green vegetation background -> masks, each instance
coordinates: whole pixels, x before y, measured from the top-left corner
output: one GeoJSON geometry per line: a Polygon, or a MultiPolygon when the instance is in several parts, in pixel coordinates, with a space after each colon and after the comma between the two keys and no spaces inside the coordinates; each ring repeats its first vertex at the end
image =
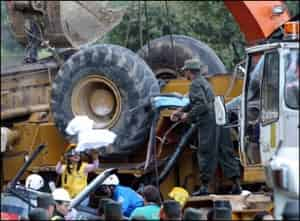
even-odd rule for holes
{"type": "MultiPolygon", "coordinates": [[[[210,46],[214,50],[224,63],[228,70],[232,70],[235,64],[244,58],[244,52],[245,40],[233,18],[222,2],[218,1],[168,1],[168,17],[167,13],[165,1],[147,1],[147,20],[148,25],[146,25],[146,20],[144,6],[144,1],[140,1],[140,7],[138,1],[130,1],[125,4],[130,6],[121,23],[103,38],[99,42],[118,44],[129,48],[136,52],[139,49],[141,44],[146,44],[146,41],[171,33],[191,36],[204,42],[210,46]],[[140,42],[139,27],[140,20],[142,25],[142,43],[140,42]],[[130,32],[127,31],[130,27],[130,32]]],[[[16,63],[16,61],[22,61],[24,49],[14,40],[10,32],[9,26],[9,22],[4,1],[1,1],[1,70],[3,65],[11,63],[16,63]]],[[[292,15],[299,14],[299,1],[285,1],[292,15]]],[[[40,51],[40,56],[45,56],[48,54],[44,51],[40,51]]]]}

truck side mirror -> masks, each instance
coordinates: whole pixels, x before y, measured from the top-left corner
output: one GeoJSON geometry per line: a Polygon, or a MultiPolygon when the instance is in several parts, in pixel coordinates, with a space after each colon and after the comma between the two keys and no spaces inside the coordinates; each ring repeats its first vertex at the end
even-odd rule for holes
{"type": "Polygon", "coordinates": [[[223,96],[216,96],[214,101],[214,105],[215,113],[216,124],[220,126],[225,125],[227,122],[227,118],[225,105],[225,101],[223,96]]]}

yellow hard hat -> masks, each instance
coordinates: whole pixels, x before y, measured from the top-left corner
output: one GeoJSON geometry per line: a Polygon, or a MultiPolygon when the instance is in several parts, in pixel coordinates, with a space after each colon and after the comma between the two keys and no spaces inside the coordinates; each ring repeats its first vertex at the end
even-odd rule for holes
{"type": "Polygon", "coordinates": [[[182,207],[188,199],[189,198],[189,194],[184,188],[180,187],[174,187],[168,195],[168,196],[181,204],[182,207]]]}

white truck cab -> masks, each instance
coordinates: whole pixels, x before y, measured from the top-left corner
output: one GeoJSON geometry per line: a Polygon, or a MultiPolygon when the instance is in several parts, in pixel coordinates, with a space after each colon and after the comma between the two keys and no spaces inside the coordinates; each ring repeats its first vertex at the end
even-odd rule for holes
{"type": "Polygon", "coordinates": [[[265,167],[267,184],[273,189],[274,203],[274,214],[276,219],[281,219],[287,203],[299,204],[299,79],[300,75],[299,70],[299,43],[295,41],[280,41],[282,42],[269,43],[251,47],[246,50],[247,54],[247,58],[246,73],[241,104],[241,110],[240,114],[241,124],[240,130],[241,140],[240,150],[242,161],[248,166],[254,166],[261,165],[265,167]]]}

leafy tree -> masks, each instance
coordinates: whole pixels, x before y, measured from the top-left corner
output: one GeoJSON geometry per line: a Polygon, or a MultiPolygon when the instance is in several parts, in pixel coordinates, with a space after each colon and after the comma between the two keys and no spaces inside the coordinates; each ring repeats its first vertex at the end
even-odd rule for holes
{"type": "MultiPolygon", "coordinates": [[[[110,4],[116,7],[129,7],[121,23],[116,27],[102,39],[97,42],[110,43],[124,46],[136,51],[149,40],[171,33],[186,35],[202,41],[209,45],[223,61],[228,70],[232,70],[235,64],[244,58],[245,53],[244,51],[245,41],[244,37],[229,11],[226,8],[222,2],[218,1],[167,1],[167,8],[166,1],[148,1],[145,8],[145,1],[111,1],[110,4]],[[144,15],[147,8],[147,16],[144,15]]],[[[1,1],[1,59],[8,56],[20,54],[23,49],[15,40],[10,33],[9,22],[4,1],[1,1]]],[[[287,6],[293,16],[299,13],[298,1],[286,1],[287,6]]]]}

